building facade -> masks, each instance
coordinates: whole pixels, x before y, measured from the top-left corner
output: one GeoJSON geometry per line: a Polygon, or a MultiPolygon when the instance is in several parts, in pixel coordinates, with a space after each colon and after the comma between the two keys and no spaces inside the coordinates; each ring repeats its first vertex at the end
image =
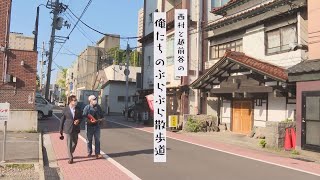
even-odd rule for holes
{"type": "Polygon", "coordinates": [[[197,114],[202,112],[201,107],[201,98],[199,90],[194,90],[189,88],[189,84],[198,78],[203,71],[204,63],[208,55],[207,42],[203,39],[207,39],[207,32],[201,31],[208,21],[217,18],[217,16],[209,14],[211,5],[211,1],[207,1],[167,0],[160,0],[156,1],[144,1],[144,36],[140,41],[143,47],[142,54],[143,54],[142,75],[143,79],[142,84],[142,89],[137,92],[142,98],[149,94],[153,93],[153,65],[154,61],[153,56],[153,28],[154,24],[153,17],[154,12],[166,12],[167,26],[167,35],[166,39],[167,47],[166,53],[167,59],[167,115],[180,115],[180,124],[184,114],[197,114]],[[175,77],[174,74],[174,15],[175,9],[187,9],[188,11],[188,52],[188,76],[182,77],[175,77]]]}
{"type": "Polygon", "coordinates": [[[308,10],[307,14],[308,18],[308,26],[307,30],[308,34],[308,58],[304,61],[288,69],[289,81],[296,84],[296,102],[297,116],[296,123],[297,139],[296,148],[300,149],[309,150],[320,152],[320,82],[320,54],[319,50],[320,46],[320,26],[319,21],[320,11],[319,13],[320,6],[319,1],[315,0],[308,0],[308,10]]]}
{"type": "Polygon", "coordinates": [[[0,103],[9,102],[11,111],[10,115],[10,119],[8,122],[8,130],[14,131],[23,130],[37,130],[37,113],[35,109],[36,77],[37,69],[37,52],[32,50],[11,49],[10,45],[9,32],[10,32],[11,0],[1,0],[0,3],[0,62],[1,65],[0,70],[1,75],[0,90],[0,103]],[[22,119],[21,117],[27,117],[22,119]]]}
{"type": "Polygon", "coordinates": [[[205,97],[207,104],[205,107],[208,114],[218,115],[219,123],[225,123],[230,131],[239,133],[248,134],[256,127],[265,127],[268,121],[280,122],[288,119],[295,120],[295,95],[294,93],[295,85],[288,82],[288,77],[286,70],[300,62],[306,57],[306,51],[301,49],[294,51],[294,46],[302,46],[307,44],[306,37],[307,19],[306,1],[300,0],[294,0],[289,2],[273,0],[266,0],[262,4],[260,0],[251,0],[245,1],[238,0],[234,1],[230,1],[223,6],[212,9],[212,13],[223,16],[219,19],[209,23],[205,29],[208,33],[209,49],[208,60],[205,64],[206,72],[199,78],[190,85],[194,88],[202,91],[202,97],[205,97]]]}
{"type": "MultiPolygon", "coordinates": [[[[144,10],[142,7],[138,12],[138,26],[137,35],[138,37],[142,37],[143,35],[144,19],[144,10]]],[[[142,45],[138,40],[137,45],[137,51],[140,52],[142,51],[142,45]]]]}
{"type": "Polygon", "coordinates": [[[9,38],[9,48],[11,49],[24,50],[29,51],[33,51],[34,39],[34,37],[30,36],[26,36],[21,33],[11,32],[10,31],[9,38]]]}

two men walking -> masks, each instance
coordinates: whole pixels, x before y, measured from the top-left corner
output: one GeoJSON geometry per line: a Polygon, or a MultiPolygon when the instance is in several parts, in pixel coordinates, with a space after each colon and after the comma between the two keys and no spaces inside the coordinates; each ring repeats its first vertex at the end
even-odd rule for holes
{"type": "Polygon", "coordinates": [[[84,118],[86,120],[86,124],[87,144],[88,157],[92,156],[92,141],[94,136],[95,144],[95,154],[96,158],[101,158],[102,156],[100,153],[100,127],[102,124],[103,117],[103,113],[101,107],[97,103],[97,98],[93,95],[89,96],[88,100],[90,104],[89,104],[83,109],[83,113],[81,115],[81,110],[77,106],[77,98],[73,95],[68,98],[69,105],[63,109],[61,118],[60,123],[60,133],[63,138],[63,131],[66,135],[68,156],[69,160],[68,163],[71,164],[73,163],[73,154],[76,148],[78,140],[78,135],[80,132],[80,124],[84,118]]]}

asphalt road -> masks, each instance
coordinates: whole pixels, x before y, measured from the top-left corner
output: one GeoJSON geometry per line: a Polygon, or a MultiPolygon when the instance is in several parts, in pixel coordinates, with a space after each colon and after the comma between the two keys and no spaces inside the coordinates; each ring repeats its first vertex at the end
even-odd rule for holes
{"type": "MultiPolygon", "coordinates": [[[[153,147],[152,134],[131,128],[126,127],[111,122],[107,122],[101,132],[101,150],[107,154],[130,171],[142,179],[151,179],[155,180],[160,179],[172,179],[176,180],[181,179],[204,179],[227,180],[239,179],[242,180],[276,180],[280,179],[301,180],[319,180],[320,177],[297,171],[261,162],[224,153],[171,139],[167,138],[167,144],[168,148],[167,155],[167,163],[153,163],[153,147]]],[[[81,134],[84,138],[86,133],[82,130],[81,134]]],[[[61,115],[57,114],[58,118],[61,115]]]]}

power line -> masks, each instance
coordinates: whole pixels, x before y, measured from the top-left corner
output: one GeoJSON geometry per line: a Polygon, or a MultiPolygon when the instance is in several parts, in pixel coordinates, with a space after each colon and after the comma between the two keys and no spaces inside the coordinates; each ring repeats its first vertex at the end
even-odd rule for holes
{"type": "MultiPolygon", "coordinates": [[[[82,23],[87,27],[92,30],[100,34],[107,36],[114,37],[118,37],[118,36],[107,34],[100,31],[94,28],[93,28],[86,23],[81,20],[81,16],[80,18],[74,13],[73,12],[69,7],[68,9],[73,16],[75,17],[82,23]]],[[[133,37],[122,37],[124,36],[120,37],[120,39],[133,39],[142,38],[139,36],[138,38],[137,36],[133,37]]]]}
{"type": "Polygon", "coordinates": [[[53,60],[55,60],[55,59],[58,55],[64,45],[69,38],[71,34],[75,28],[78,24],[85,12],[86,12],[92,1],[93,0],[89,0],[86,6],[81,14],[81,15],[78,19],[78,20],[71,31],[68,35],[67,38],[61,46],[59,50],[58,51],[58,52],[55,56],[53,60]]]}
{"type": "MultiPolygon", "coordinates": [[[[76,26],[76,27],[81,34],[86,38],[93,44],[95,44],[94,40],[90,37],[89,36],[89,35],[85,33],[84,29],[80,26],[76,26]]],[[[65,14],[64,12],[64,16],[73,24],[74,24],[73,21],[72,19],[71,21],[72,16],[70,16],[70,14],[66,12],[65,14]]]]}

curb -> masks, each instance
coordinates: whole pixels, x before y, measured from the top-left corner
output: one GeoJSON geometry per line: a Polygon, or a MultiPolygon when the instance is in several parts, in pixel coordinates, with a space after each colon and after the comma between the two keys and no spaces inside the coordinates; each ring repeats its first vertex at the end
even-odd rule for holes
{"type": "Polygon", "coordinates": [[[39,134],[39,179],[41,180],[45,180],[44,164],[43,159],[43,134],[41,131],[39,134]]]}

